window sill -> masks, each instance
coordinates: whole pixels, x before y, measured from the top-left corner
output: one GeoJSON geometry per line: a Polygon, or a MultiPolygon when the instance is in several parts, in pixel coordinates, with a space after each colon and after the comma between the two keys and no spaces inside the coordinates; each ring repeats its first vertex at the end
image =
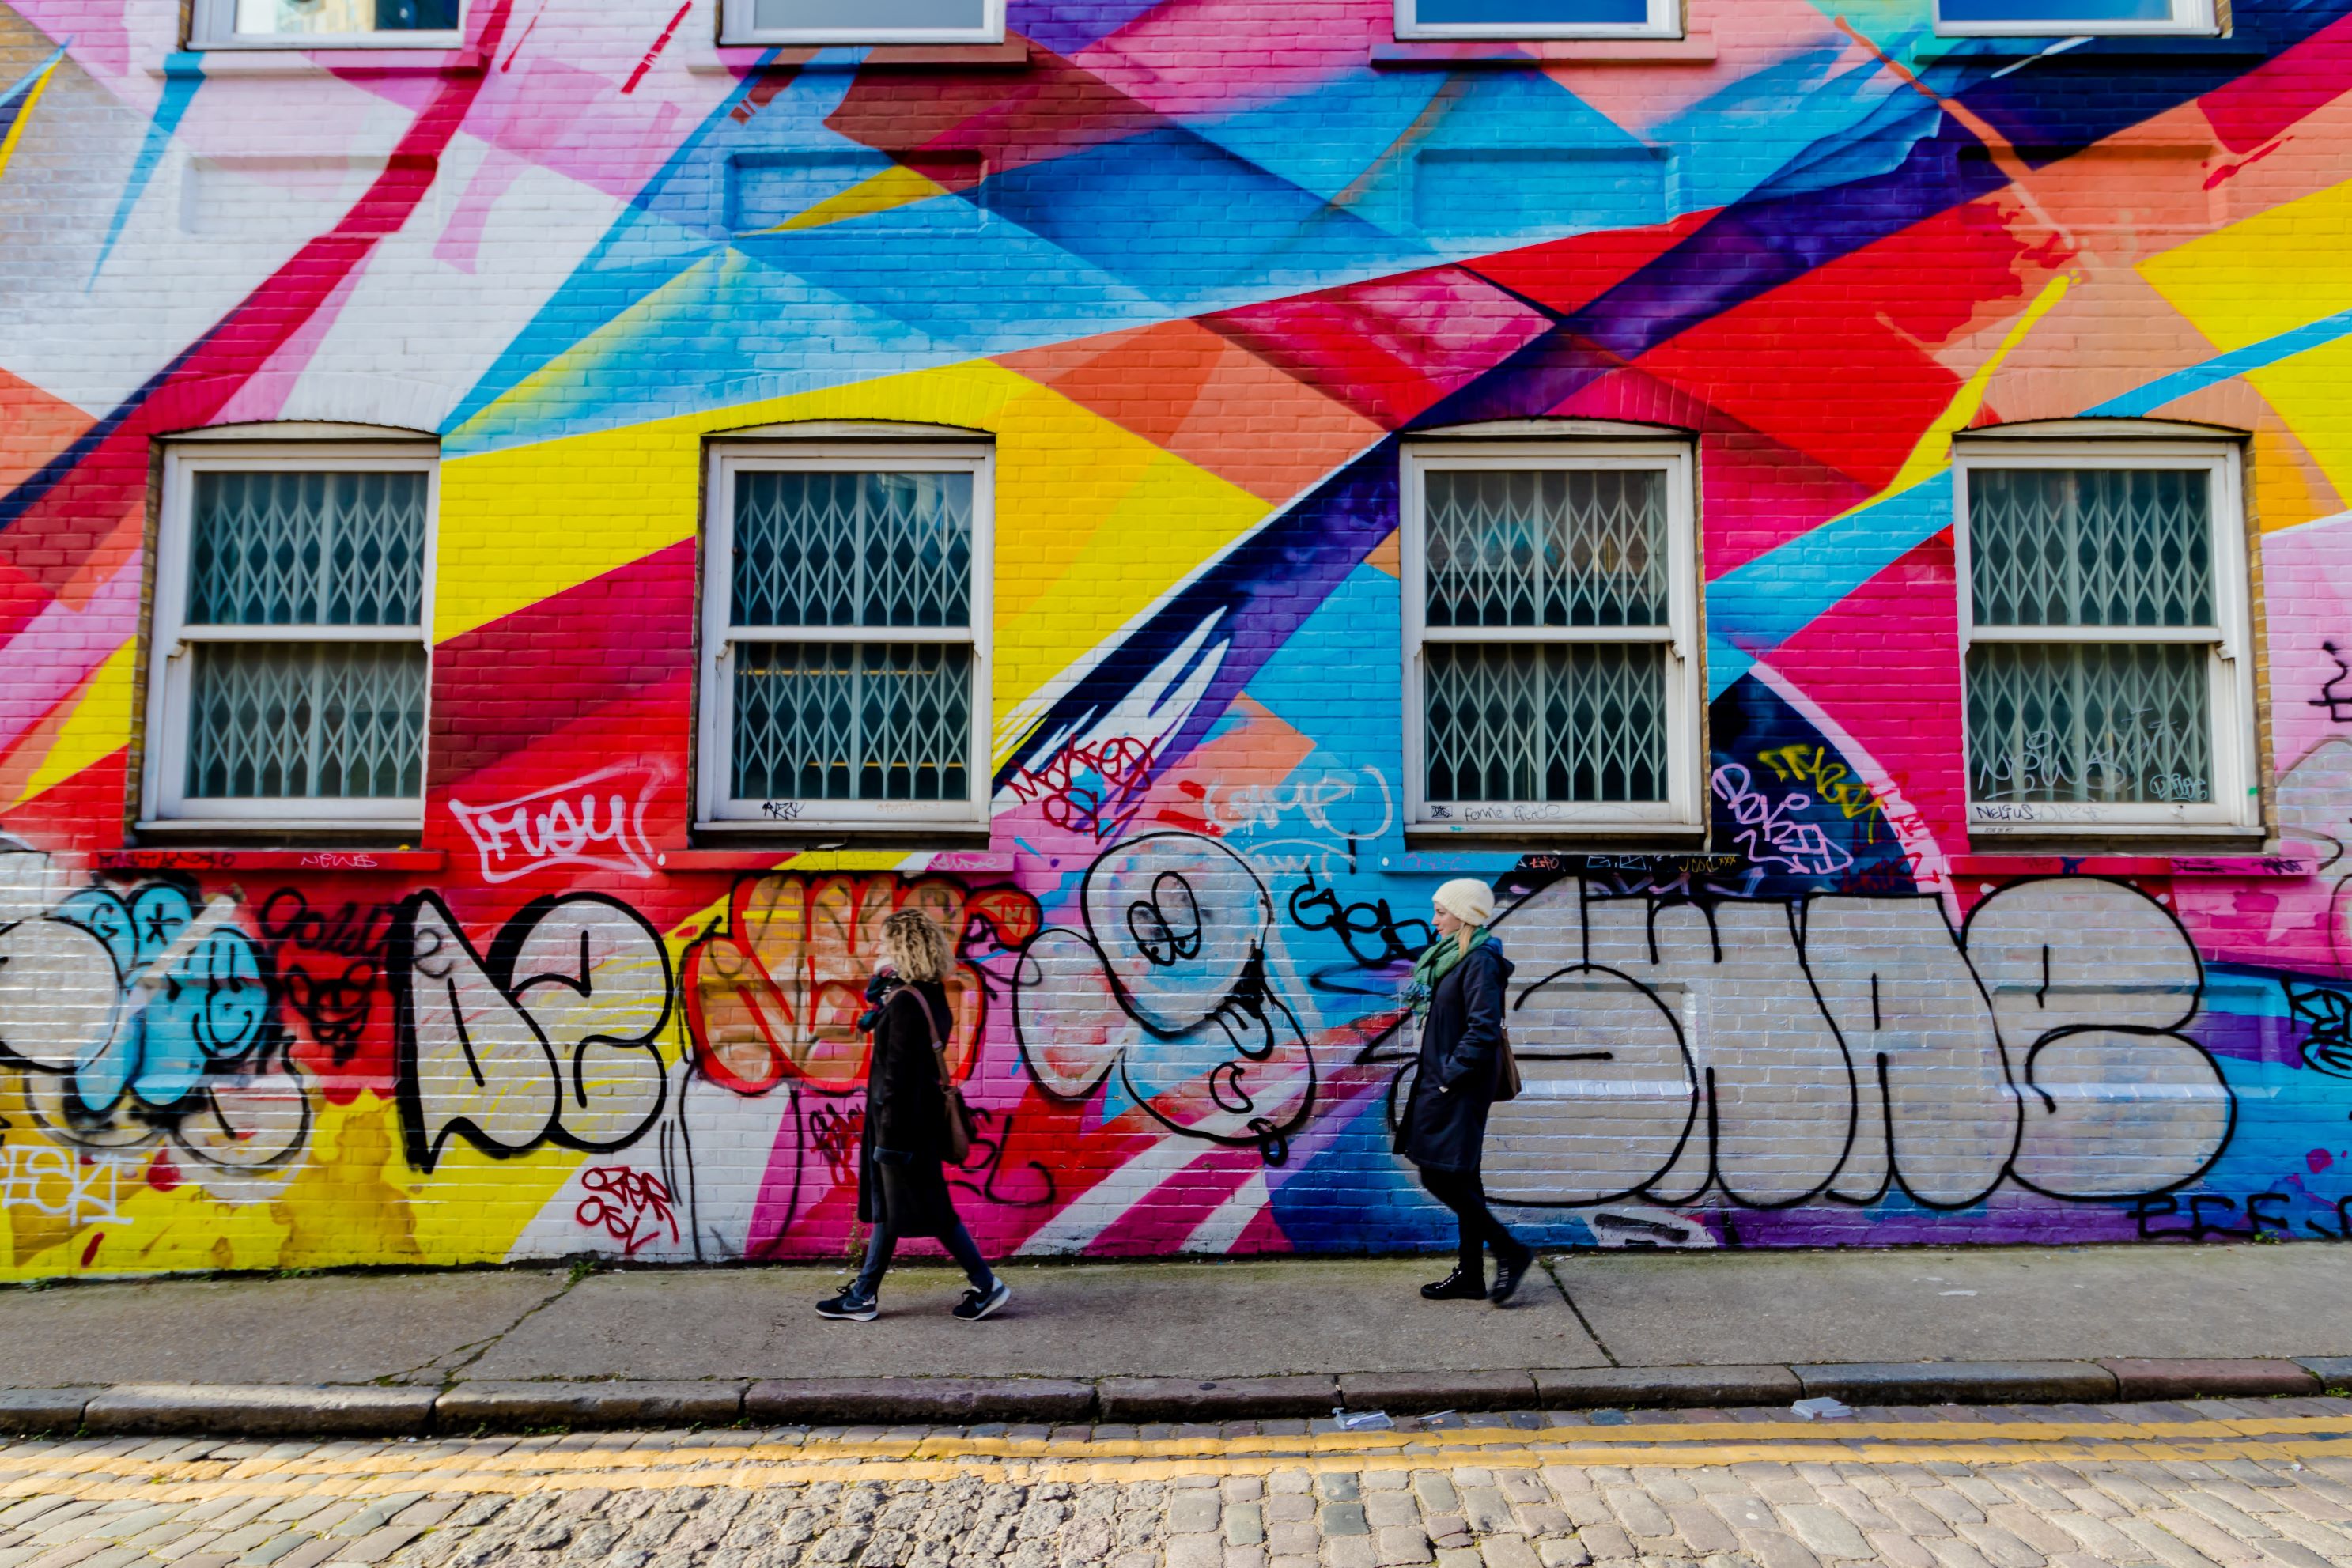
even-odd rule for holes
{"type": "Polygon", "coordinates": [[[1586,829],[1476,834],[1425,834],[1407,830],[1405,855],[1382,857],[1381,869],[1402,872],[1460,869],[1454,862],[1475,861],[1485,866],[1500,862],[1520,869],[1576,870],[1583,860],[1604,861],[1704,857],[1706,831],[1696,828],[1686,831],[1653,828],[1614,835],[1586,829]]]}
{"type": "Polygon", "coordinates": [[[217,78],[234,76],[310,76],[324,68],[343,75],[478,75],[487,69],[488,61],[479,48],[397,45],[355,47],[346,44],[321,47],[270,45],[204,45],[169,55],[151,74],[164,78],[217,78]]]}
{"type": "Polygon", "coordinates": [[[2146,34],[2075,32],[2037,35],[1942,34],[1921,47],[1916,57],[1920,64],[1954,62],[1960,59],[2020,60],[2046,56],[2053,64],[2078,57],[2111,63],[2121,57],[2185,57],[2213,61],[2258,60],[2267,57],[2260,47],[2232,37],[2204,33],[2146,34]],[[2072,37],[2085,42],[2054,53],[2052,47],[2072,37]]]}
{"type": "Polygon", "coordinates": [[[656,867],[670,873],[793,870],[806,871],[892,870],[911,874],[932,872],[1010,873],[1015,858],[1008,852],[952,849],[948,850],[846,846],[821,850],[780,843],[772,849],[704,848],[656,852],[656,867]]]}
{"type": "Polygon", "coordinates": [[[2064,875],[2237,879],[2300,879],[2315,875],[2322,858],[2307,846],[2294,843],[2277,854],[2148,854],[1971,853],[1953,856],[1949,869],[1954,877],[2004,877],[2064,875]]]}
{"type": "Polygon", "coordinates": [[[386,872],[436,871],[444,868],[446,857],[438,850],[242,850],[146,848],[98,852],[93,860],[100,871],[206,871],[280,870],[386,872]]]}
{"type": "Polygon", "coordinates": [[[724,43],[717,47],[714,55],[690,63],[687,68],[692,73],[735,76],[818,70],[859,71],[898,68],[1024,68],[1030,62],[1030,48],[1025,40],[1013,39],[999,43],[919,43],[854,45],[763,45],[724,43]],[[856,58],[841,57],[849,49],[861,51],[856,58]]]}
{"type": "Polygon", "coordinates": [[[1419,39],[1377,42],[1370,47],[1367,63],[1378,68],[1453,68],[1560,65],[1712,65],[1717,57],[1713,34],[1700,31],[1681,38],[1644,37],[1553,39],[1419,39]]]}

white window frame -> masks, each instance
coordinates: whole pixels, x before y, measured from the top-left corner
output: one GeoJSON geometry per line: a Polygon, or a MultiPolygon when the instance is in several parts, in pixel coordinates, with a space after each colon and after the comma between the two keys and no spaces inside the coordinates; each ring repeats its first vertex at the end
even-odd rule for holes
{"type": "Polygon", "coordinates": [[[1696,640],[1697,585],[1695,455],[1689,442],[1673,440],[1551,439],[1535,441],[1444,440],[1409,444],[1401,459],[1400,563],[1402,583],[1404,789],[1407,827],[1416,831],[1519,835],[1560,831],[1601,833],[1703,831],[1705,823],[1697,782],[1702,703],[1696,640]],[[1424,755],[1425,646],[1434,642],[1653,643],[1666,648],[1667,800],[1656,802],[1433,802],[1426,798],[1424,755]],[[1433,469],[1663,469],[1666,475],[1669,628],[1654,632],[1614,627],[1431,627],[1426,624],[1425,477],[1433,469]]]}
{"type": "Polygon", "coordinates": [[[799,27],[761,29],[754,26],[755,0],[722,0],[721,46],[779,45],[929,44],[999,44],[1005,40],[1005,0],[982,0],[982,24],[972,28],[799,27]]]}
{"type": "Polygon", "coordinates": [[[425,796],[404,797],[219,799],[186,795],[186,771],[194,644],[327,642],[415,644],[425,650],[426,701],[419,785],[430,762],[433,608],[437,549],[439,454],[430,443],[327,441],[231,444],[208,440],[166,448],[159,522],[142,767],[142,831],[268,828],[298,832],[345,829],[422,829],[425,796]],[[414,626],[207,626],[186,622],[195,475],[205,472],[423,472],[427,478],[418,621],[414,626]]]}
{"type": "Polygon", "coordinates": [[[1953,459],[1954,534],[1961,693],[1960,735],[1969,833],[1973,836],[2234,834],[2260,826],[2242,454],[2236,443],[2135,439],[2039,439],[2013,436],[1956,442],[1953,459]],[[1974,798],[1967,713],[1969,650],[1977,643],[2177,643],[2207,645],[2213,799],[2203,802],[2096,803],[1979,801],[1974,798]],[[1972,530],[1969,477],[1975,468],[2088,468],[2204,471],[2209,474],[2216,624],[2209,627],[1979,627],[1973,621],[1972,530]]]}
{"type": "Polygon", "coordinates": [[[907,440],[823,440],[789,437],[713,444],[709,455],[709,503],[701,584],[697,827],[708,830],[766,829],[774,831],[928,829],[987,830],[993,790],[991,787],[993,450],[985,443],[907,440]],[[909,643],[970,645],[972,655],[968,772],[971,800],[759,800],[731,797],[734,647],[736,643],[909,643]],[[736,476],[757,471],[966,472],[973,477],[969,627],[737,627],[730,623],[736,476]]]}
{"type": "Polygon", "coordinates": [[[291,49],[299,50],[375,49],[450,50],[463,47],[465,21],[473,0],[460,0],[457,29],[413,30],[376,30],[349,33],[241,33],[236,30],[236,0],[192,0],[189,47],[194,50],[291,49]]]}
{"type": "Polygon", "coordinates": [[[2220,30],[2213,0],[2171,0],[2172,16],[2162,20],[2088,21],[2081,18],[1998,22],[1949,22],[1943,19],[1941,0],[1937,0],[1935,31],[1938,37],[2060,37],[2116,36],[2213,36],[2220,30]]]}
{"type": "Polygon", "coordinates": [[[1639,38],[1678,39],[1684,36],[1683,0],[1648,0],[1646,20],[1638,24],[1532,24],[1528,23],[1424,25],[1418,20],[1418,0],[1395,0],[1394,32],[1399,40],[1639,38]]]}

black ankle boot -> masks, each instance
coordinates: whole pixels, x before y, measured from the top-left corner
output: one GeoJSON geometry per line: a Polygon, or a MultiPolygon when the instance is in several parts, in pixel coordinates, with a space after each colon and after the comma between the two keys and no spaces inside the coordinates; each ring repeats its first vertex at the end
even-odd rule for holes
{"type": "Polygon", "coordinates": [[[1496,1279],[1487,1298],[1496,1305],[1504,1305],[1517,1289],[1523,1278],[1534,1261],[1537,1255],[1533,1249],[1523,1248],[1519,1253],[1498,1261],[1496,1279]]]}
{"type": "Polygon", "coordinates": [[[1467,1273],[1458,1267],[1443,1281],[1423,1285],[1420,1292],[1427,1300],[1465,1300],[1486,1299],[1487,1292],[1482,1275],[1478,1273],[1467,1273]]]}

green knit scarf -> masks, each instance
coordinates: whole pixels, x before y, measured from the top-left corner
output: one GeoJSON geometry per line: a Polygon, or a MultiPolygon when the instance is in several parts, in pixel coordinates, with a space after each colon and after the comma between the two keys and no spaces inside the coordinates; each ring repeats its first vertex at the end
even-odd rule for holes
{"type": "Polygon", "coordinates": [[[1458,933],[1437,937],[1416,960],[1403,993],[1416,1017],[1425,1017],[1435,988],[1449,971],[1466,956],[1468,952],[1487,941],[1489,930],[1484,926],[1476,928],[1465,946],[1458,933]]]}

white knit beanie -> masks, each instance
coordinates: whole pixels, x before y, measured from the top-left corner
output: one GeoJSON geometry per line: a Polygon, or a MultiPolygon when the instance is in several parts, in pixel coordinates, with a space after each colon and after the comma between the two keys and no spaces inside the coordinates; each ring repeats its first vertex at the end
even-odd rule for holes
{"type": "Polygon", "coordinates": [[[1438,887],[1433,895],[1433,903],[1437,907],[1473,926],[1483,926],[1492,919],[1495,907],[1495,894],[1487,883],[1473,878],[1449,880],[1438,887]]]}

